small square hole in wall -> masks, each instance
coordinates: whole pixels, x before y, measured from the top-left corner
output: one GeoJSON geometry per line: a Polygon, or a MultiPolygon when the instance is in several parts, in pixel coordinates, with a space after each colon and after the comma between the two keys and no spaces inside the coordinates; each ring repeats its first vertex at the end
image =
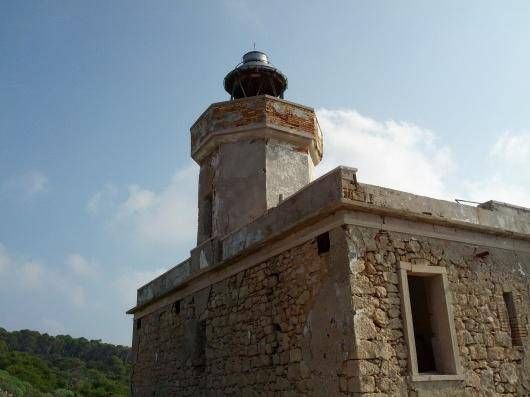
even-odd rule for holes
{"type": "Polygon", "coordinates": [[[317,246],[318,254],[321,255],[321,254],[329,252],[330,248],[330,243],[329,232],[328,232],[318,235],[317,238],[317,246]]]}

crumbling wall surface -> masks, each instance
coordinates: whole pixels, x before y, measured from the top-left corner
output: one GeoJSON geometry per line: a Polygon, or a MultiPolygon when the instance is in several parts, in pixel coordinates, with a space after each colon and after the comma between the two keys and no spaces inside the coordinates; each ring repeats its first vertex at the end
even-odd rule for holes
{"type": "Polygon", "coordinates": [[[252,221],[263,214],[267,210],[265,193],[266,187],[266,171],[265,164],[266,140],[245,140],[233,143],[225,143],[219,146],[218,163],[214,166],[216,175],[212,187],[214,191],[214,235],[224,236],[228,232],[252,221]]]}
{"type": "Polygon", "coordinates": [[[267,95],[261,95],[211,104],[190,129],[192,150],[201,145],[211,132],[230,131],[238,129],[249,129],[266,124],[278,127],[288,128],[312,135],[318,140],[317,145],[321,153],[321,137],[314,110],[305,106],[267,95]]]}
{"type": "Polygon", "coordinates": [[[265,164],[266,180],[267,187],[266,192],[267,208],[273,208],[293,194],[311,182],[311,177],[313,164],[309,155],[305,149],[277,141],[269,140],[266,146],[265,164]]]}
{"type": "Polygon", "coordinates": [[[396,395],[421,396],[530,396],[528,338],[524,336],[522,346],[513,346],[507,316],[507,309],[502,293],[509,291],[513,292],[520,318],[521,332],[526,335],[530,310],[529,290],[530,254],[502,249],[385,231],[350,225],[346,227],[351,277],[355,330],[356,357],[351,365],[356,369],[357,382],[353,382],[351,391],[368,396],[396,395]],[[446,267],[449,284],[449,298],[452,302],[459,355],[465,380],[455,381],[412,382],[409,376],[407,346],[405,340],[397,270],[399,261],[417,264],[446,267]]]}
{"type": "Polygon", "coordinates": [[[347,264],[347,248],[344,230],[340,227],[330,232],[330,250],[326,253],[326,240],[319,251],[315,238],[229,277],[213,283],[208,287],[144,316],[136,322],[133,339],[133,362],[132,390],[134,396],[212,396],[237,395],[250,396],[273,395],[299,395],[338,396],[346,394],[344,373],[347,369],[347,358],[352,356],[354,342],[349,271],[347,264]]]}

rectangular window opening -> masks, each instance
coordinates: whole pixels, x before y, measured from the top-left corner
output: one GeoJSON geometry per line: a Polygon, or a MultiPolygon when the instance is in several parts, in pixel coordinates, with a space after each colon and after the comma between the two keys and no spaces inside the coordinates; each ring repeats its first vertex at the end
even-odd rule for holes
{"type": "Polygon", "coordinates": [[[460,368],[451,306],[447,289],[448,282],[445,268],[436,266],[418,265],[402,262],[400,266],[399,278],[402,296],[402,304],[407,344],[409,349],[409,362],[413,381],[459,379],[463,378],[460,368]]]}
{"type": "Polygon", "coordinates": [[[206,349],[207,339],[206,328],[207,330],[206,318],[197,322],[195,332],[193,343],[192,361],[192,365],[199,367],[204,366],[206,362],[206,349]]]}
{"type": "Polygon", "coordinates": [[[141,329],[141,318],[140,318],[136,320],[136,328],[137,330],[141,329]]]}
{"type": "Polygon", "coordinates": [[[438,373],[434,356],[433,337],[434,336],[431,322],[432,318],[432,312],[428,298],[427,283],[426,277],[409,275],[408,278],[414,334],[418,368],[418,372],[423,373],[438,373]]]}
{"type": "Polygon", "coordinates": [[[208,237],[212,237],[213,214],[212,201],[213,203],[212,194],[208,194],[204,199],[203,209],[204,209],[202,218],[204,235],[208,237]]]}
{"type": "Polygon", "coordinates": [[[512,344],[515,346],[521,346],[523,345],[521,328],[519,324],[519,320],[517,314],[516,306],[514,300],[514,296],[513,292],[507,292],[503,293],[503,297],[507,311],[508,315],[508,319],[509,329],[512,340],[512,344]]]}
{"type": "Polygon", "coordinates": [[[328,232],[318,235],[317,238],[317,246],[318,254],[321,255],[321,254],[329,252],[330,248],[330,243],[329,232],[328,232]]]}
{"type": "Polygon", "coordinates": [[[180,314],[181,308],[181,301],[179,300],[175,302],[174,303],[172,309],[174,314],[180,314]]]}

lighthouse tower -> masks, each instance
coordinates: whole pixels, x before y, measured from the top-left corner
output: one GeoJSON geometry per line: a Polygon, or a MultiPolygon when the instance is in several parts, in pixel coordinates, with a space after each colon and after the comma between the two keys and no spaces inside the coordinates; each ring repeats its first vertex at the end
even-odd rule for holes
{"type": "Polygon", "coordinates": [[[191,128],[191,156],[200,166],[198,201],[199,208],[197,241],[198,245],[212,238],[219,238],[252,221],[312,181],[313,169],[322,159],[322,141],[320,129],[313,109],[284,100],[283,96],[287,86],[287,77],[271,64],[266,53],[252,50],[244,55],[241,63],[226,75],[223,88],[230,94],[230,101],[211,104],[191,128]]]}

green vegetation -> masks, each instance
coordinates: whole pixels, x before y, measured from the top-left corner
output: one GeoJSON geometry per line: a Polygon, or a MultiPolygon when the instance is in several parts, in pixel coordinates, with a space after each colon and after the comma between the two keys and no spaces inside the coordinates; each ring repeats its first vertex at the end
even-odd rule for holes
{"type": "Polygon", "coordinates": [[[55,337],[28,330],[9,332],[0,327],[0,396],[6,395],[16,397],[99,397],[128,396],[128,388],[130,367],[127,360],[130,351],[129,347],[110,345],[97,340],[90,340],[62,335],[55,337]]]}

